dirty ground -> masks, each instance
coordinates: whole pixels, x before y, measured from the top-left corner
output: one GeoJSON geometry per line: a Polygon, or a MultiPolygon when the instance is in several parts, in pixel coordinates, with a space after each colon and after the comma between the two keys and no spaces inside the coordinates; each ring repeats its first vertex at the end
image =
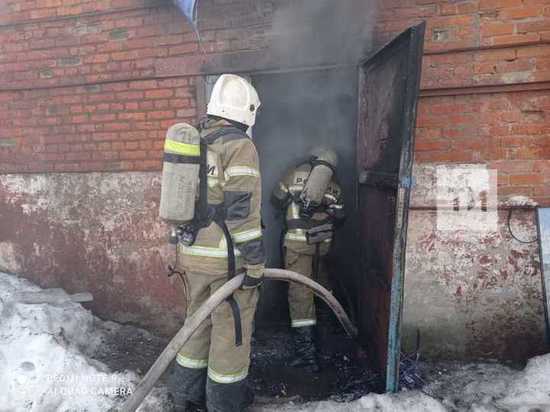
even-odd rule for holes
{"type": "MultiPolygon", "coordinates": [[[[0,325],[0,410],[13,412],[42,411],[75,411],[102,412],[120,403],[127,395],[124,390],[133,388],[167,342],[133,326],[101,321],[79,304],[69,302],[59,305],[43,304],[33,305],[23,304],[13,299],[17,291],[40,291],[39,287],[17,276],[0,273],[0,311],[2,318],[0,325]]],[[[378,411],[390,412],[535,411],[550,412],[550,354],[533,358],[525,365],[504,365],[496,362],[472,363],[418,363],[418,373],[423,382],[420,390],[408,390],[395,394],[378,394],[371,392],[380,382],[362,366],[361,357],[350,356],[355,352],[352,344],[334,330],[327,334],[323,353],[322,362],[326,372],[317,376],[298,373],[285,365],[292,348],[288,332],[283,329],[257,333],[251,380],[259,395],[251,412],[287,411],[292,412],[329,411],[333,412],[378,411]]],[[[162,379],[138,411],[144,412],[170,411],[162,379]]]]}

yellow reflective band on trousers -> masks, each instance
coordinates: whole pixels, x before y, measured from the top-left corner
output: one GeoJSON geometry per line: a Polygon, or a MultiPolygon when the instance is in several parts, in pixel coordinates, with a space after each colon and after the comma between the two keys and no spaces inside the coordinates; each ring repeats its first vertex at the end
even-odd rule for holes
{"type": "Polygon", "coordinates": [[[184,356],[179,353],[178,352],[176,359],[176,361],[180,366],[192,369],[202,369],[207,368],[208,364],[208,359],[201,360],[199,359],[192,359],[184,356]]]}
{"type": "Polygon", "coordinates": [[[291,320],[291,327],[295,328],[302,327],[311,326],[316,325],[316,319],[299,319],[295,320],[291,320]]]}
{"type": "MultiPolygon", "coordinates": [[[[240,346],[235,346],[235,326],[231,306],[226,302],[218,306],[210,316],[202,322],[200,326],[178,352],[183,358],[195,360],[208,359],[208,371],[204,369],[213,381],[220,383],[231,383],[241,381],[247,377],[250,364],[251,338],[253,330],[253,322],[259,294],[258,289],[248,290],[237,289],[233,295],[239,306],[242,325],[243,340],[240,346]]],[[[227,283],[227,274],[211,275],[204,273],[195,273],[188,271],[187,276],[189,284],[188,316],[193,316],[208,299],[213,294],[227,283]]]]}
{"type": "Polygon", "coordinates": [[[232,374],[221,374],[214,371],[213,369],[209,368],[208,371],[208,377],[215,382],[224,384],[228,384],[238,382],[244,380],[248,375],[248,368],[238,373],[232,374]]]}
{"type": "Polygon", "coordinates": [[[169,139],[165,140],[164,150],[171,153],[180,155],[191,156],[200,156],[200,145],[196,144],[189,144],[176,141],[169,139]]]}
{"type": "Polygon", "coordinates": [[[224,173],[227,180],[228,179],[232,177],[243,176],[261,177],[259,171],[253,168],[248,167],[244,166],[234,166],[226,169],[224,173]]]}
{"type": "Polygon", "coordinates": [[[232,233],[232,237],[235,243],[240,243],[245,242],[256,239],[262,237],[262,232],[261,228],[256,228],[258,229],[253,229],[241,232],[236,233],[232,233]]]}
{"type": "MultiPolygon", "coordinates": [[[[190,246],[181,245],[181,250],[184,255],[198,256],[218,258],[228,258],[228,253],[227,248],[204,247],[202,246],[190,246]]],[[[235,256],[241,256],[240,252],[235,248],[235,256]]]]}

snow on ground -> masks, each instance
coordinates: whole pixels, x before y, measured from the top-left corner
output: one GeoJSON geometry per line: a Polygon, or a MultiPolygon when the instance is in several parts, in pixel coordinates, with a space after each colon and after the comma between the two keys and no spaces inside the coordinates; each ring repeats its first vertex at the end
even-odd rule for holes
{"type": "MultiPolygon", "coordinates": [[[[104,341],[104,331],[118,326],[112,322],[104,322],[96,318],[79,304],[69,302],[57,305],[43,304],[24,304],[14,301],[15,293],[40,291],[40,288],[19,277],[0,273],[0,412],[84,412],[106,411],[120,402],[124,395],[134,388],[140,378],[132,371],[113,372],[103,363],[92,358],[104,341]]],[[[523,370],[519,371],[497,363],[439,363],[426,368],[426,379],[428,383],[421,391],[405,391],[391,395],[371,394],[353,402],[341,403],[331,401],[300,403],[287,400],[259,399],[252,412],[315,412],[319,411],[342,412],[370,411],[393,412],[429,412],[452,411],[484,412],[505,411],[530,412],[550,412],[550,354],[531,359],[523,370]]],[[[158,386],[139,411],[167,411],[165,389],[158,386]]]]}
{"type": "Polygon", "coordinates": [[[439,364],[431,368],[431,376],[427,376],[428,384],[420,391],[404,391],[397,394],[370,394],[358,400],[348,403],[338,403],[330,401],[295,404],[264,405],[256,408],[254,412],[270,412],[274,411],[295,412],[316,412],[320,411],[341,412],[439,412],[443,411],[486,412],[506,411],[523,412],[550,412],[550,354],[531,359],[523,370],[519,371],[497,363],[481,363],[463,364],[455,363],[439,364]]]}
{"type": "Polygon", "coordinates": [[[366,411],[371,412],[377,411],[390,412],[444,412],[448,410],[438,401],[420,392],[402,392],[395,395],[383,395],[371,394],[353,402],[343,403],[339,403],[332,401],[313,402],[303,404],[293,403],[258,406],[253,409],[254,412],[271,412],[275,411],[288,412],[319,412],[323,411],[338,412],[362,412],[366,411]]]}
{"type": "Polygon", "coordinates": [[[550,354],[531,359],[523,371],[518,371],[499,364],[481,363],[464,365],[452,364],[437,377],[428,378],[431,382],[421,391],[404,391],[394,395],[388,394],[383,395],[371,394],[351,403],[338,403],[330,401],[301,404],[292,404],[265,405],[254,408],[255,412],[285,411],[290,412],[316,412],[320,411],[341,412],[377,411],[384,412],[432,412],[455,411],[484,412],[509,411],[526,412],[550,412],[550,354]]]}
{"type": "MultiPolygon", "coordinates": [[[[65,411],[107,411],[132,390],[140,378],[133,372],[112,373],[106,365],[92,359],[84,353],[91,354],[101,343],[101,322],[79,304],[68,302],[57,305],[45,304],[23,304],[15,301],[15,294],[21,292],[34,292],[42,290],[24,279],[11,275],[0,273],[0,412],[14,412],[25,411],[42,412],[65,411]]],[[[161,395],[152,394],[140,411],[160,411],[163,400],[161,395]]]]}

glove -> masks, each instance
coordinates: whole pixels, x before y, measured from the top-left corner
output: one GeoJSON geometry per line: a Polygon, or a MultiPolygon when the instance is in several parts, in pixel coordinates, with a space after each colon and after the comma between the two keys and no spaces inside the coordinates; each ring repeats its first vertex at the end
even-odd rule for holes
{"type": "Polygon", "coordinates": [[[240,287],[241,290],[248,290],[253,289],[258,287],[262,284],[264,276],[264,264],[258,265],[251,265],[246,268],[245,278],[244,276],[243,282],[240,287]]]}

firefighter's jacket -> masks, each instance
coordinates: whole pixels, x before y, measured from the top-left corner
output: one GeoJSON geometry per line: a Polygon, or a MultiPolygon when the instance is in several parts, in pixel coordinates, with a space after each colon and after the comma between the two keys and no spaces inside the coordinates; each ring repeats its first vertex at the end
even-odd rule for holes
{"type": "MultiPolygon", "coordinates": [[[[237,129],[224,120],[209,119],[201,128],[201,137],[208,142],[207,161],[208,205],[223,216],[234,242],[237,270],[245,268],[250,276],[261,276],[263,272],[265,257],[262,239],[262,232],[260,212],[261,204],[261,185],[258,156],[254,143],[245,133],[237,129]]],[[[199,230],[195,243],[191,246],[179,245],[183,269],[190,272],[217,275],[228,273],[228,250],[224,233],[218,224],[213,221],[208,226],[199,230]]]]}
{"type": "MultiPolygon", "coordinates": [[[[316,210],[311,219],[303,219],[300,215],[300,205],[299,197],[304,188],[305,183],[312,169],[312,163],[304,162],[291,170],[275,188],[272,194],[271,200],[275,207],[283,211],[286,215],[286,225],[284,239],[285,247],[297,253],[312,255],[316,253],[316,245],[308,243],[307,231],[328,223],[334,226],[344,221],[344,209],[342,191],[334,175],[325,192],[321,206],[316,210]]],[[[320,243],[320,255],[324,255],[328,252],[332,239],[330,238],[320,243]]]]}

